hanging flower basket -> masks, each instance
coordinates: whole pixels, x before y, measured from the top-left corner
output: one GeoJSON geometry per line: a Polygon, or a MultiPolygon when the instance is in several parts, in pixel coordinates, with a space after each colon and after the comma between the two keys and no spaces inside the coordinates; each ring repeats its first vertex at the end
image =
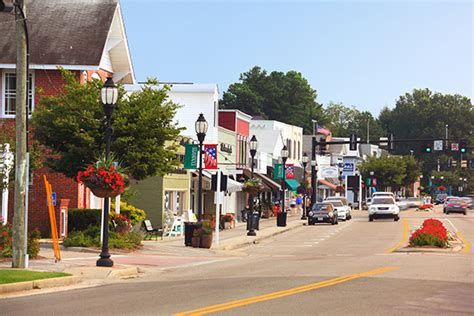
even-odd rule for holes
{"type": "Polygon", "coordinates": [[[250,179],[244,183],[243,184],[242,191],[247,193],[250,194],[254,195],[258,194],[262,189],[263,191],[263,186],[260,180],[255,178],[254,179],[250,179]]]}
{"type": "Polygon", "coordinates": [[[77,181],[82,183],[92,191],[94,195],[103,198],[110,198],[115,197],[121,194],[129,183],[127,176],[122,173],[121,167],[115,167],[113,162],[114,158],[107,159],[109,160],[103,159],[98,161],[96,164],[87,166],[86,170],[78,172],[77,181]]]}

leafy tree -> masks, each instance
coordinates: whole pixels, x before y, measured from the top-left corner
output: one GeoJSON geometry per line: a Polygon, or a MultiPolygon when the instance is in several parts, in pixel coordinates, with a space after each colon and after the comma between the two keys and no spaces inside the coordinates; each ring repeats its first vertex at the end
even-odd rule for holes
{"type": "Polygon", "coordinates": [[[369,124],[369,136],[371,140],[378,140],[384,133],[377,119],[373,117],[371,113],[366,111],[361,112],[354,107],[348,107],[341,103],[336,103],[331,101],[324,109],[324,112],[328,122],[326,126],[331,130],[333,136],[346,137],[353,133],[365,140],[367,136],[367,127],[369,124]]]}
{"type": "Polygon", "coordinates": [[[418,179],[421,174],[421,168],[422,164],[414,157],[410,155],[408,156],[403,156],[403,158],[405,165],[405,176],[403,179],[402,183],[404,186],[408,186],[413,183],[418,179]]]}
{"type": "Polygon", "coordinates": [[[377,180],[377,188],[380,188],[384,189],[388,187],[392,187],[399,188],[404,184],[404,180],[407,176],[406,171],[406,166],[405,159],[400,156],[383,156],[379,158],[373,156],[362,162],[358,167],[360,172],[363,178],[364,179],[369,177],[371,171],[374,172],[374,176],[377,180]]]}
{"type": "Polygon", "coordinates": [[[321,123],[325,122],[322,106],[316,102],[317,95],[316,90],[313,90],[306,79],[298,71],[289,71],[286,73],[274,71],[269,74],[264,70],[257,66],[255,66],[247,72],[241,74],[238,82],[234,83],[229,86],[228,90],[223,93],[223,97],[220,101],[221,107],[227,109],[238,109],[251,115],[260,116],[266,119],[277,120],[290,124],[303,127],[304,133],[308,133],[312,132],[312,119],[316,120],[321,123]]]}
{"type": "MultiPolygon", "coordinates": [[[[396,103],[395,108],[391,109],[385,108],[380,113],[379,118],[382,128],[389,132],[394,134],[396,139],[423,139],[444,138],[446,123],[449,127],[449,137],[455,140],[468,139],[470,146],[474,146],[472,134],[474,131],[474,108],[469,98],[457,94],[453,95],[448,94],[434,93],[427,89],[414,89],[412,93],[407,93],[399,98],[396,103]]],[[[411,148],[417,157],[421,157],[421,143],[414,143],[407,144],[397,144],[396,153],[403,154],[408,154],[411,148]]]]}
{"type": "MultiPolygon", "coordinates": [[[[41,106],[34,112],[32,121],[36,140],[48,148],[50,152],[46,161],[47,165],[53,170],[64,174],[69,177],[73,177],[88,164],[93,163],[99,155],[105,151],[105,122],[103,109],[99,96],[103,84],[99,79],[80,84],[74,74],[61,69],[63,79],[65,83],[61,93],[55,96],[43,96],[41,100],[41,106]]],[[[168,86],[161,89],[155,89],[151,86],[157,84],[157,80],[149,80],[141,90],[124,97],[124,87],[119,87],[120,94],[113,117],[112,126],[114,130],[112,138],[111,150],[126,168],[132,177],[137,180],[150,176],[168,173],[177,165],[176,156],[176,146],[167,144],[173,142],[179,134],[181,130],[172,122],[178,106],[169,100],[167,96],[168,86]]]]}

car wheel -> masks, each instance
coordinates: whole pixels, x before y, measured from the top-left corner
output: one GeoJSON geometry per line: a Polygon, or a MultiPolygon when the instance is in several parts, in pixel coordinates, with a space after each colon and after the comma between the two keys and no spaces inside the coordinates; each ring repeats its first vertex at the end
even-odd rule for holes
{"type": "Polygon", "coordinates": [[[399,216],[398,216],[394,218],[394,221],[398,221],[399,220],[399,216]]]}
{"type": "Polygon", "coordinates": [[[465,211],[462,213],[465,215],[467,215],[467,212],[465,211]]]}
{"type": "Polygon", "coordinates": [[[449,211],[446,211],[446,214],[449,215],[449,211]]]}
{"type": "Polygon", "coordinates": [[[372,222],[373,221],[373,217],[371,216],[369,216],[369,222],[372,222]]]}

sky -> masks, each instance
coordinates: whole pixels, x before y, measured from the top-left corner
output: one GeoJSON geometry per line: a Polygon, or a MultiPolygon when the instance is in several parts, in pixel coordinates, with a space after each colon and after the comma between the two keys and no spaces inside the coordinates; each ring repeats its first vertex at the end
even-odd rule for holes
{"type": "Polygon", "coordinates": [[[474,4],[470,0],[366,1],[319,1],[243,0],[239,1],[211,0],[206,1],[178,0],[120,0],[136,77],[139,82],[154,76],[163,82],[216,83],[221,94],[233,83],[239,80],[239,75],[257,65],[270,72],[295,70],[301,72],[318,94],[317,101],[325,105],[330,101],[343,103],[377,115],[384,106],[393,107],[399,96],[418,88],[428,88],[433,91],[473,97],[474,50],[473,29],[474,4]]]}

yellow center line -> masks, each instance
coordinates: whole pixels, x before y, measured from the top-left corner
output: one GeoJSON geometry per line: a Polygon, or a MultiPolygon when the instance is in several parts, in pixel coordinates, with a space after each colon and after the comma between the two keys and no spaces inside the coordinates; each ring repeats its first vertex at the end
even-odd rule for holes
{"type": "Polygon", "coordinates": [[[403,239],[395,246],[387,251],[387,253],[390,253],[394,251],[398,248],[402,246],[406,243],[407,243],[408,237],[409,227],[410,229],[409,223],[407,219],[402,219],[403,229],[403,239]]]}
{"type": "Polygon", "coordinates": [[[470,244],[469,243],[459,231],[456,231],[457,236],[464,242],[465,246],[465,248],[460,252],[465,253],[467,253],[468,252],[470,248],[470,244]]]}
{"type": "Polygon", "coordinates": [[[194,316],[203,315],[220,311],[234,308],[279,298],[313,290],[349,281],[355,279],[399,269],[399,267],[389,266],[360,273],[344,276],[332,279],[311,284],[289,289],[252,297],[209,306],[176,314],[173,316],[194,316]]]}

